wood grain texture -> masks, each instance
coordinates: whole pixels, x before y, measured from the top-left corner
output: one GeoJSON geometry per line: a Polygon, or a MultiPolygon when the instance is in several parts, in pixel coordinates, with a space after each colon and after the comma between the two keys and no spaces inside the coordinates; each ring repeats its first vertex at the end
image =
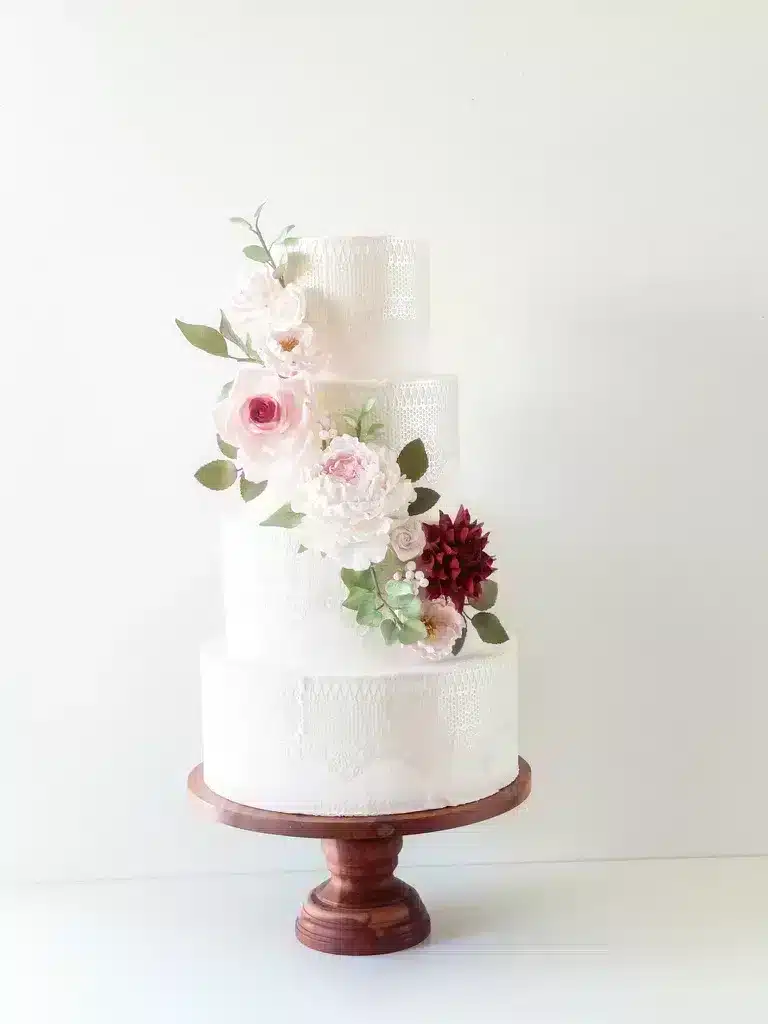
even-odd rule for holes
{"type": "Polygon", "coordinates": [[[305,815],[254,808],[228,800],[209,789],[204,780],[202,764],[193,769],[188,778],[188,788],[217,822],[238,828],[266,833],[309,838],[350,839],[359,840],[427,833],[473,824],[502,814],[521,804],[529,795],[531,787],[531,767],[520,757],[518,777],[508,785],[485,798],[466,804],[392,815],[335,817],[305,815]]]}
{"type": "Polygon", "coordinates": [[[430,932],[429,916],[418,894],[413,888],[394,876],[398,855],[402,847],[402,837],[397,836],[383,839],[353,840],[325,839],[322,844],[331,878],[310,893],[296,921],[296,936],[304,945],[322,952],[346,955],[373,955],[398,951],[422,942],[430,932]]]}
{"type": "Polygon", "coordinates": [[[211,791],[204,780],[202,763],[189,774],[188,789],[216,821],[238,828],[272,834],[323,839],[323,847],[331,878],[311,891],[296,920],[296,936],[304,945],[322,952],[346,955],[372,955],[400,951],[422,942],[430,933],[430,918],[417,892],[394,875],[404,835],[433,832],[476,823],[509,811],[526,800],[531,788],[531,768],[525,760],[519,757],[519,774],[512,783],[488,797],[466,804],[400,814],[365,817],[325,817],[269,811],[232,802],[211,791]]]}

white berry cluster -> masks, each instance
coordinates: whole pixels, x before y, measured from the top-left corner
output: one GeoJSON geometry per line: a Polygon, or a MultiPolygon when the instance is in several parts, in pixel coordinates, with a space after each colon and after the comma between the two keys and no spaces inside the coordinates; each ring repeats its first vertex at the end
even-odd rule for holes
{"type": "Polygon", "coordinates": [[[410,583],[414,594],[417,594],[420,588],[424,588],[428,586],[428,581],[422,571],[416,569],[416,564],[413,560],[406,563],[404,573],[398,571],[394,573],[392,579],[396,581],[404,580],[410,583]]]}
{"type": "Polygon", "coordinates": [[[320,441],[329,442],[335,438],[338,434],[337,430],[334,426],[331,417],[327,415],[320,417],[319,423],[320,427],[319,434],[320,441]]]}

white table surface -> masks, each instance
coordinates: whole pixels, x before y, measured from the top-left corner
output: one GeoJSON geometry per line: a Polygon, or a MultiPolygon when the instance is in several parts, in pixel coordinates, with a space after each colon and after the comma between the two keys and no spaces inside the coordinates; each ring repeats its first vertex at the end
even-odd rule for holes
{"type": "Polygon", "coordinates": [[[293,918],[303,895],[319,876],[306,872],[42,885],[0,889],[0,1020],[5,1024],[154,1024],[244,1021],[432,1021],[646,1024],[743,1024],[768,1021],[768,858],[717,859],[421,868],[400,873],[417,886],[433,917],[433,935],[426,945],[399,954],[369,958],[336,958],[304,949],[292,937],[293,918]]]}

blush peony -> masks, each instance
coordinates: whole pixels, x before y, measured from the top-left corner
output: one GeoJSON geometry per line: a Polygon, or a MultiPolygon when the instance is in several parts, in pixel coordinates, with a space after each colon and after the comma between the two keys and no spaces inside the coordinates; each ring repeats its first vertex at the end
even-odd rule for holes
{"type": "Polygon", "coordinates": [[[313,421],[309,389],[303,381],[298,379],[286,380],[265,369],[250,367],[240,370],[227,397],[214,409],[214,419],[217,431],[222,438],[238,449],[238,460],[248,480],[257,481],[267,478],[276,465],[282,471],[297,467],[309,451],[313,435],[312,428],[313,421]]]}
{"type": "Polygon", "coordinates": [[[304,472],[302,481],[291,502],[293,510],[305,515],[296,532],[306,548],[322,551],[345,566],[360,571],[384,559],[390,540],[390,531],[394,521],[402,518],[416,495],[413,485],[401,472],[394,453],[388,448],[366,444],[349,435],[340,435],[332,439],[316,464],[304,472]]]}
{"type": "Polygon", "coordinates": [[[451,653],[453,646],[462,634],[464,626],[463,617],[456,609],[452,601],[445,597],[441,597],[434,600],[427,600],[422,603],[421,618],[427,631],[427,638],[417,643],[422,655],[431,660],[437,660],[446,657],[451,653]]]}

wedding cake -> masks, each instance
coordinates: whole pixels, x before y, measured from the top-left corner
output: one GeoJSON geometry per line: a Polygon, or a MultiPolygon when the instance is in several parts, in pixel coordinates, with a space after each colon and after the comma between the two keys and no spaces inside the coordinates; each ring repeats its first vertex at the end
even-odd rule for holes
{"type": "Polygon", "coordinates": [[[461,502],[456,378],[429,374],[429,255],[426,243],[390,237],[299,238],[289,226],[269,245],[261,231],[261,207],[252,219],[233,218],[256,239],[243,250],[252,267],[235,297],[223,309],[218,329],[176,321],[189,342],[237,368],[213,409],[219,456],[197,470],[198,481],[212,490],[240,490],[222,521],[224,635],[205,645],[201,656],[204,776],[210,790],[233,801],[265,809],[321,815],[378,815],[458,804],[486,797],[513,781],[518,772],[516,650],[493,610],[498,590],[488,535],[461,502]]]}

